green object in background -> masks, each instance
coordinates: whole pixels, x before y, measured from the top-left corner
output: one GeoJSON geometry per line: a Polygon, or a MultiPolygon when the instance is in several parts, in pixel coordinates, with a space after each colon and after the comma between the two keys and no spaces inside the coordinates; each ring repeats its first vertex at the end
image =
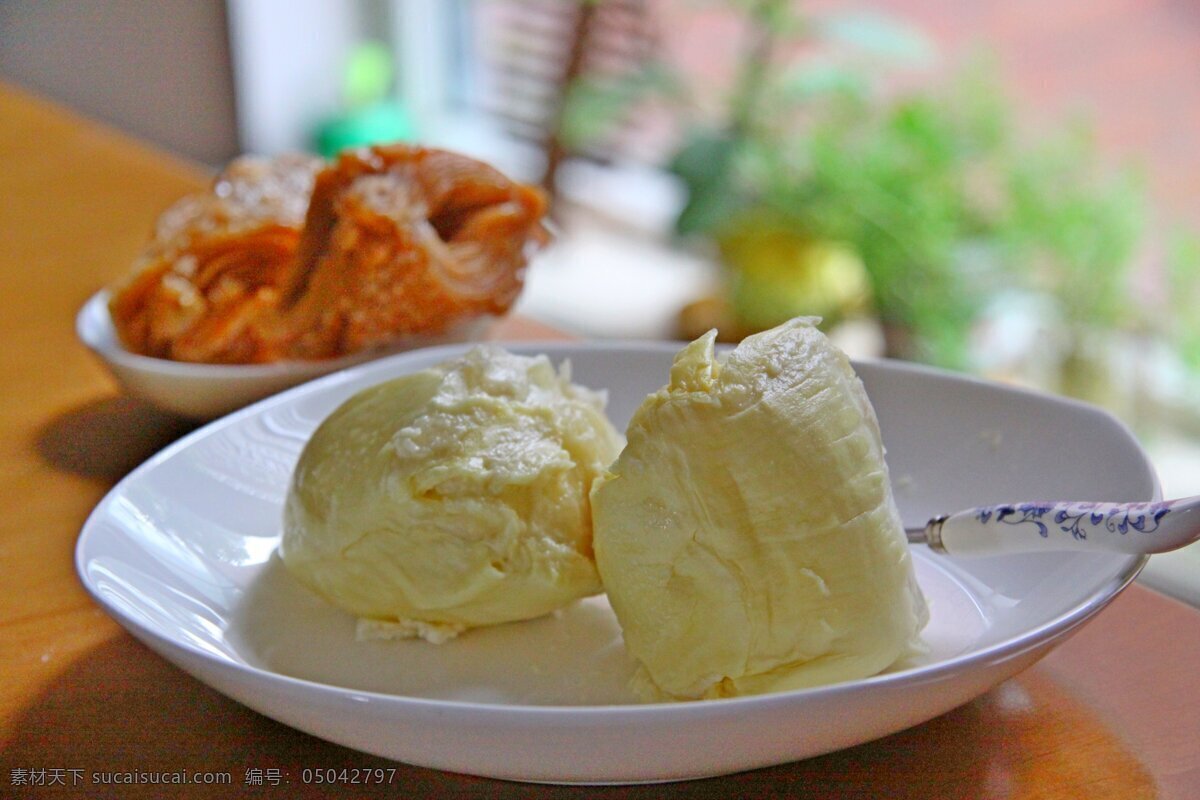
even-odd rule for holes
{"type": "Polygon", "coordinates": [[[365,43],[354,50],[347,65],[343,92],[347,111],[324,122],[316,130],[315,143],[318,153],[328,158],[347,148],[365,146],[382,142],[414,140],[416,134],[414,122],[404,106],[389,96],[393,75],[391,52],[384,45],[377,43],[365,43]]]}
{"type": "Polygon", "coordinates": [[[747,330],[767,329],[796,316],[820,316],[823,320],[822,327],[827,329],[845,318],[866,312],[870,306],[871,288],[869,278],[861,259],[853,249],[841,243],[811,237],[767,211],[748,210],[735,216],[718,236],[717,241],[723,261],[729,269],[731,305],[738,323],[747,330]]]}
{"type": "Polygon", "coordinates": [[[317,151],[323,156],[330,158],[346,148],[364,146],[387,141],[411,141],[415,136],[415,128],[410,116],[402,106],[393,102],[382,102],[348,112],[342,116],[330,119],[319,127],[316,138],[317,151]]]}
{"type": "MultiPolygon", "coordinates": [[[[973,331],[995,294],[1016,285],[1054,298],[1070,341],[1089,343],[1093,329],[1167,333],[1182,349],[1189,363],[1200,373],[1200,245],[1175,247],[1170,293],[1175,319],[1163,320],[1160,307],[1131,299],[1132,265],[1150,228],[1144,187],[1133,171],[1106,168],[1082,129],[1031,140],[1019,133],[1015,113],[988,61],[976,61],[951,83],[936,90],[907,90],[896,69],[934,66],[936,51],[931,40],[907,23],[880,14],[854,10],[810,12],[791,0],[727,0],[723,5],[740,13],[747,29],[724,113],[714,118],[681,72],[652,52],[638,72],[607,83],[584,77],[570,88],[563,130],[575,148],[608,134],[647,99],[679,112],[685,134],[667,169],[683,183],[687,200],[676,220],[676,232],[717,245],[728,274],[730,305],[739,323],[750,329],[770,327],[796,312],[837,318],[865,275],[871,309],[881,325],[888,355],[960,369],[973,367],[973,331]]],[[[1089,354],[1080,351],[1063,368],[1080,374],[1089,354]]]]}

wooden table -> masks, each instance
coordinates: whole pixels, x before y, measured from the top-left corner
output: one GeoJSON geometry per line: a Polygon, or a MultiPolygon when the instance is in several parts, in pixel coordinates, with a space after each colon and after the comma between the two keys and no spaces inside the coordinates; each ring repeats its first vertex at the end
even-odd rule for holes
{"type": "MultiPolygon", "coordinates": [[[[298,785],[304,768],[397,767],[394,785],[342,787],[356,796],[749,796],[782,794],[837,798],[1198,798],[1200,785],[1200,613],[1141,587],[1131,587],[1091,624],[1038,665],[975,701],[915,729],[829,756],[729,777],[666,786],[593,789],[524,786],[397,765],[315,739],[254,713],[190,678],[144,648],[95,607],[78,584],[71,559],[76,536],[88,512],[117,479],[147,456],[192,426],[121,395],[73,337],[73,314],[89,294],[123,272],[161,208],[207,179],[203,172],[0,84],[0,271],[4,352],[0,395],[0,494],[7,507],[0,524],[0,794],[35,798],[55,791],[93,797],[164,797],[163,787],[97,785],[93,772],[208,771],[229,773],[234,788],[253,796],[318,796],[322,787],[298,785]],[[66,786],[13,786],[25,779],[66,786]],[[269,785],[288,775],[292,784],[269,785]]],[[[527,320],[509,320],[499,334],[509,338],[545,337],[549,331],[527,320]]],[[[231,790],[191,785],[168,795],[229,796],[231,790]]]]}

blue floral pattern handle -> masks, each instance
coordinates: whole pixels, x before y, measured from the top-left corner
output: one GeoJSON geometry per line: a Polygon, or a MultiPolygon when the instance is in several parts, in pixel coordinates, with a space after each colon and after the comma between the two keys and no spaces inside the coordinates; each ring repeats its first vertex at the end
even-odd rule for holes
{"type": "Polygon", "coordinates": [[[909,530],[910,541],[927,543],[933,550],[951,555],[992,554],[1046,550],[1076,550],[1085,549],[1142,554],[1165,552],[1183,547],[1200,539],[1200,497],[1176,500],[1133,503],[1068,502],[1030,502],[984,506],[934,518],[923,528],[909,530]]]}

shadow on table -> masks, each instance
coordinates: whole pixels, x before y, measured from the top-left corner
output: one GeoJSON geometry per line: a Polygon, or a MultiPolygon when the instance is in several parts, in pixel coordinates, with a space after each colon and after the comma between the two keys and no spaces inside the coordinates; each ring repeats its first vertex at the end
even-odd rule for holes
{"type": "Polygon", "coordinates": [[[159,450],[199,426],[198,422],[168,414],[134,398],[119,396],[95,400],[55,417],[38,432],[37,445],[41,457],[57,468],[87,477],[115,482],[159,450]]]}
{"type": "MultiPolygon", "coordinates": [[[[81,778],[73,793],[94,798],[191,797],[245,795],[286,798],[326,796],[330,786],[300,785],[301,769],[396,769],[393,785],[340,785],[338,794],[359,797],[615,798],[795,796],[809,798],[957,798],[1003,798],[1011,800],[1067,796],[1085,786],[1090,800],[1149,798],[1156,795],[1150,776],[1105,727],[1049,677],[1033,670],[969,704],[918,727],[875,742],[811,760],[719,778],[666,785],[611,787],[533,786],[451,774],[399,764],[324,742],[258,715],[188,677],[125,634],[119,634],[73,663],[29,705],[3,752],[9,769],[76,769],[81,778]],[[199,786],[101,785],[93,782],[93,772],[175,771],[227,771],[234,791],[199,786]],[[290,778],[290,785],[247,786],[248,770],[277,770],[290,778]]],[[[2,775],[0,785],[8,788],[10,775],[2,775]]],[[[20,796],[41,796],[27,788],[20,796]]]]}

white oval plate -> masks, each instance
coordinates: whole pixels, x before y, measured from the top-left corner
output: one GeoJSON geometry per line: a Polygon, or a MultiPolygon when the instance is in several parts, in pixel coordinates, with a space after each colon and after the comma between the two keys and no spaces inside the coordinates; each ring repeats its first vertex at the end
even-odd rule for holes
{"type": "MultiPolygon", "coordinates": [[[[334,374],[276,396],[201,429],[153,457],[116,486],[88,518],[78,543],[75,562],[84,585],[105,609],[147,645],[197,678],[261,713],[336,743],[413,764],[485,776],[546,782],[632,782],[674,780],[720,774],[800,759],[863,742],[920,723],[963,703],[1031,664],[1103,607],[1136,575],[1144,558],[1100,553],[1051,553],[958,561],[915,550],[918,579],[931,602],[932,619],[925,635],[931,651],[916,667],[869,679],[809,690],[698,703],[637,705],[625,686],[632,667],[605,599],[591,599],[539,620],[471,632],[450,643],[355,641],[353,621],[293,582],[276,557],[282,505],[294,461],[316,425],[346,397],[368,385],[442,361],[465,348],[454,346],[407,353],[334,374]]],[[[1067,498],[1131,501],[1159,498],[1153,469],[1129,432],[1107,414],[1087,406],[904,365],[882,362],[857,365],[880,417],[900,509],[909,525],[941,512],[989,502],[1067,498]]],[[[610,415],[621,428],[644,396],[664,383],[676,344],[545,344],[512,345],[515,352],[571,359],[576,381],[610,391],[610,415]]]]}

